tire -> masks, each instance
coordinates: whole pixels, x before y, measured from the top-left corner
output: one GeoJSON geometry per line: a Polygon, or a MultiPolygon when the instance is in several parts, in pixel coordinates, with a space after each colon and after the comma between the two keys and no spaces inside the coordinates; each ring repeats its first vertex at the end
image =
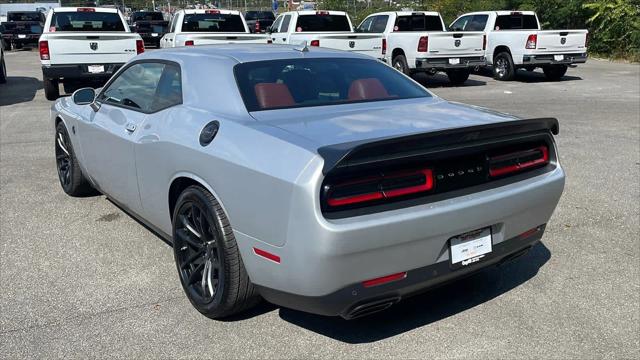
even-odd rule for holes
{"type": "Polygon", "coordinates": [[[548,65],[543,67],[543,71],[545,75],[546,78],[551,81],[557,81],[559,80],[566,74],[568,67],[567,65],[548,65]]]}
{"type": "Polygon", "coordinates": [[[392,62],[392,66],[397,70],[405,74],[406,75],[410,75],[411,73],[405,56],[403,55],[397,55],[393,58],[392,62]]]}
{"type": "Polygon", "coordinates": [[[261,299],[256,289],[250,280],[245,268],[230,224],[222,208],[213,195],[201,186],[193,185],[185,189],[178,198],[173,215],[173,224],[174,256],[180,280],[184,291],[192,305],[205,316],[215,320],[233,315],[255,306],[261,299]]]}
{"type": "Polygon", "coordinates": [[[89,195],[96,192],[84,176],[80,167],[77,159],[65,125],[61,120],[56,127],[55,146],[56,166],[60,183],[65,193],[75,197],[89,195]]]}
{"type": "Polygon", "coordinates": [[[502,81],[512,81],[515,77],[515,67],[511,55],[507,52],[502,52],[497,54],[494,58],[493,63],[493,75],[495,80],[502,81]]]}
{"type": "Polygon", "coordinates": [[[6,65],[4,58],[4,56],[0,62],[0,84],[3,84],[7,82],[7,78],[6,65]]]}
{"type": "Polygon", "coordinates": [[[59,88],[57,80],[48,79],[44,78],[43,83],[44,90],[46,99],[52,101],[53,101],[59,98],[60,96],[59,88]]]}
{"type": "Polygon", "coordinates": [[[447,73],[450,83],[451,83],[455,85],[461,85],[465,83],[468,79],[470,74],[470,71],[466,69],[463,69],[459,70],[448,70],[447,73]]]}

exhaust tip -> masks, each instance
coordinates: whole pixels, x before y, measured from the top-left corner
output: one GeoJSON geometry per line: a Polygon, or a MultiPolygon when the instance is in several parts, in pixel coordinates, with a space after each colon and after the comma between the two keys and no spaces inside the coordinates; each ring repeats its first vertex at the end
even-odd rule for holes
{"type": "Polygon", "coordinates": [[[400,296],[393,296],[395,297],[390,297],[367,302],[357,305],[350,309],[343,317],[348,320],[366,316],[385,310],[400,301],[400,296]]]}

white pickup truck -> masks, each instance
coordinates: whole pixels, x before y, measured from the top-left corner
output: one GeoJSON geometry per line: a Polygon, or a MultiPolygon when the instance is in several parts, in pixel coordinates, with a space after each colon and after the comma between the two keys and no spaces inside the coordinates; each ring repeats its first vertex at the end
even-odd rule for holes
{"type": "Polygon", "coordinates": [[[382,34],[386,42],[386,48],[385,61],[398,70],[408,75],[415,72],[423,71],[434,74],[438,71],[445,71],[453,84],[461,84],[467,80],[472,69],[486,65],[484,54],[484,32],[447,32],[440,14],[436,12],[415,11],[403,11],[401,12],[382,12],[369,15],[358,27],[355,32],[370,34],[382,34]]]}
{"type": "Polygon", "coordinates": [[[72,92],[76,88],[84,85],[101,86],[127,61],[144,51],[144,44],[142,39],[138,34],[130,32],[125,20],[117,9],[85,7],[60,7],[49,10],[46,20],[43,33],[39,39],[39,50],[42,69],[45,95],[48,100],[55,100],[60,96],[59,83],[63,83],[65,92],[72,92]]]}
{"type": "Polygon", "coordinates": [[[361,53],[379,59],[383,59],[385,50],[385,43],[381,34],[359,34],[354,32],[350,17],[343,11],[322,11],[306,10],[304,11],[293,11],[280,14],[276,19],[268,32],[274,44],[301,44],[305,42],[309,45],[361,53]]]}
{"type": "Polygon", "coordinates": [[[175,13],[169,27],[169,32],[163,36],[160,42],[160,48],[168,48],[186,46],[238,43],[257,43],[268,44],[268,36],[263,34],[251,34],[244,19],[239,11],[214,9],[203,10],[199,9],[193,9],[191,10],[181,10],[175,13]]]}
{"type": "Polygon", "coordinates": [[[492,65],[494,78],[498,80],[512,80],[515,76],[517,68],[524,68],[531,71],[538,67],[542,67],[545,75],[549,80],[558,80],[565,75],[568,65],[587,62],[588,30],[542,30],[536,13],[531,11],[487,11],[464,14],[454,21],[450,26],[451,31],[483,31],[487,37],[486,56],[488,64],[492,65]]]}

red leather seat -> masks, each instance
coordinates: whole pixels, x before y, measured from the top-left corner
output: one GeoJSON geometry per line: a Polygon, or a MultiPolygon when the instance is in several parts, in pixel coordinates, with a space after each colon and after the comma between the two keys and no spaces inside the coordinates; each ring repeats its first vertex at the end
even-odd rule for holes
{"type": "Polygon", "coordinates": [[[379,99],[388,98],[390,97],[387,91],[379,80],[375,78],[367,78],[355,80],[351,83],[348,94],[349,100],[354,101],[362,100],[379,99]]]}
{"type": "Polygon", "coordinates": [[[281,83],[259,83],[254,86],[257,101],[261,109],[263,109],[292,106],[296,104],[287,86],[281,83]]]}

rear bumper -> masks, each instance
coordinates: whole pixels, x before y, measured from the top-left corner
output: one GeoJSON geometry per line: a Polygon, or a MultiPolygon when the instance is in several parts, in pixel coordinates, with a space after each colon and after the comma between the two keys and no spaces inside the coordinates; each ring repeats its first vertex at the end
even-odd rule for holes
{"type": "Polygon", "coordinates": [[[502,242],[493,246],[492,252],[479,261],[461,268],[453,268],[447,260],[431,265],[407,271],[405,278],[373,287],[366,287],[361,283],[356,283],[324,296],[303,296],[258,286],[260,294],[267,300],[273,303],[297,310],[328,316],[340,316],[349,319],[367,315],[387,308],[404,298],[473,274],[485,268],[512,260],[524,254],[540,240],[544,232],[545,225],[540,225],[533,234],[521,235],[502,242]]]}
{"type": "Polygon", "coordinates": [[[74,64],[54,65],[44,66],[42,67],[43,77],[47,79],[65,79],[84,80],[88,81],[95,80],[99,81],[102,80],[106,80],[112,76],[118,69],[124,65],[124,63],[109,63],[105,64],[74,64]],[[104,72],[100,73],[92,73],[87,70],[89,65],[100,65],[104,66],[104,72]]]}
{"type": "Polygon", "coordinates": [[[26,46],[30,46],[37,47],[40,34],[2,34],[2,38],[6,44],[12,44],[26,46]]]}
{"type": "Polygon", "coordinates": [[[476,56],[472,57],[450,57],[428,58],[417,58],[415,62],[416,69],[433,70],[440,70],[455,69],[472,68],[482,66],[486,66],[486,60],[484,56],[476,56]],[[458,59],[459,63],[453,65],[451,59],[458,59]]]}
{"type": "Polygon", "coordinates": [[[523,65],[544,65],[565,64],[565,65],[581,63],[586,63],[588,56],[586,52],[584,53],[558,54],[531,55],[523,55],[523,65]],[[555,56],[562,56],[562,60],[556,60],[555,56]]]}

